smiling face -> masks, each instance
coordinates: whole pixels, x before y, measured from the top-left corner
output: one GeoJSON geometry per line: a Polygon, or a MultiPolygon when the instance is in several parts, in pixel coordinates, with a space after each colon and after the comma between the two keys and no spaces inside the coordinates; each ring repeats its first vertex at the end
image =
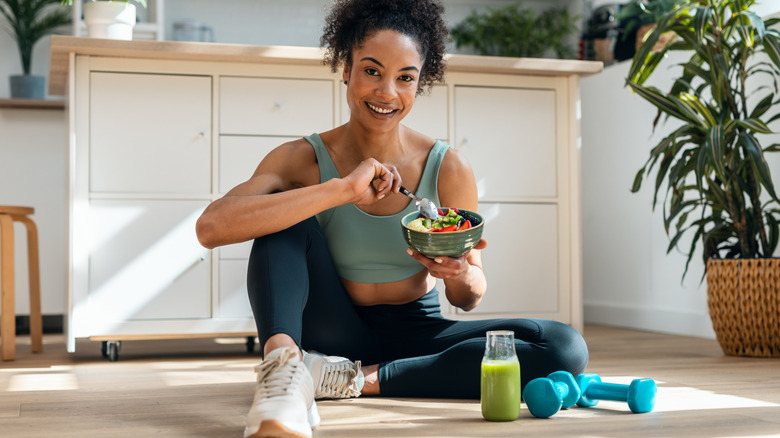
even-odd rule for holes
{"type": "Polygon", "coordinates": [[[396,127],[412,108],[418,89],[418,83],[423,64],[417,43],[410,37],[391,30],[381,30],[366,38],[352,53],[352,63],[344,67],[343,78],[348,81],[347,94],[347,101],[351,111],[351,121],[359,123],[369,130],[386,130],[396,127]]]}

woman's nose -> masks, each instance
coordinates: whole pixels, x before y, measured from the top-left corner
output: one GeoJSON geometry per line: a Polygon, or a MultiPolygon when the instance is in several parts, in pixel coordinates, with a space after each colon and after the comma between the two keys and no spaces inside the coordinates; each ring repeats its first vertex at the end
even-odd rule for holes
{"type": "Polygon", "coordinates": [[[387,79],[383,78],[378,85],[376,92],[378,95],[388,97],[394,97],[398,94],[394,83],[391,79],[387,79]]]}

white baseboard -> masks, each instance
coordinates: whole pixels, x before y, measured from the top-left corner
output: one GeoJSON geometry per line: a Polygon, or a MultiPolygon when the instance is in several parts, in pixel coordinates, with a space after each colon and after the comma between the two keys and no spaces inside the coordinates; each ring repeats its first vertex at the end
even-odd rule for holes
{"type": "Polygon", "coordinates": [[[584,307],[584,318],[586,323],[614,326],[654,332],[714,339],[715,335],[709,315],[685,311],[677,311],[673,310],[640,308],[603,303],[585,302],[584,307]]]}

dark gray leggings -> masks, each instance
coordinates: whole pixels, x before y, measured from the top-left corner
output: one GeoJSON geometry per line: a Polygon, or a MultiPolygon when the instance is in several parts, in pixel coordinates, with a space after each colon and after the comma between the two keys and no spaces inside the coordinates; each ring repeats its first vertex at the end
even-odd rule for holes
{"type": "Polygon", "coordinates": [[[485,332],[489,330],[512,330],[515,334],[516,350],[521,367],[522,385],[535,378],[560,370],[566,370],[576,374],[584,371],[588,358],[587,346],[579,333],[568,325],[551,320],[533,319],[497,319],[473,321],[455,321],[441,316],[437,290],[433,290],[414,302],[401,305],[356,306],[351,301],[336,272],[320,226],[314,217],[282,231],[256,239],[249,258],[248,281],[249,297],[257,326],[261,347],[274,334],[285,333],[291,336],[301,348],[362,361],[364,365],[379,364],[379,382],[381,395],[398,397],[461,398],[478,399],[480,395],[480,365],[485,346],[485,332]]]}

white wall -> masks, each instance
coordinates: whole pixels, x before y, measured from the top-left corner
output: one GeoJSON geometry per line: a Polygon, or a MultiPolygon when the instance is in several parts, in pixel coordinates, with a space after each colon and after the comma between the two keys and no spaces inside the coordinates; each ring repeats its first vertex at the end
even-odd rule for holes
{"type": "MultiPolygon", "coordinates": [[[[44,314],[62,314],[65,308],[66,286],[66,243],[65,162],[66,134],[63,110],[24,110],[0,108],[0,204],[27,206],[35,208],[35,213],[32,217],[38,226],[42,298],[42,310],[44,314]]],[[[17,314],[29,314],[27,255],[27,239],[23,224],[15,224],[16,266],[16,304],[17,314]]]]}
{"type": "MultiPolygon", "coordinates": [[[[35,208],[35,213],[32,217],[38,226],[39,238],[42,308],[43,314],[63,314],[66,307],[66,246],[65,159],[66,135],[65,112],[61,110],[39,110],[0,108],[0,204],[28,206],[35,208]]],[[[15,260],[16,296],[16,314],[29,314],[26,234],[23,225],[17,223],[15,231],[16,256],[15,260]]],[[[1,32],[0,40],[0,97],[10,97],[9,76],[23,73],[15,43],[6,33],[1,32]]],[[[33,50],[32,74],[47,76],[49,67],[49,36],[40,39],[33,50]]]]}
{"type": "MultiPolygon", "coordinates": [[[[656,114],[654,107],[624,87],[631,61],[608,66],[601,74],[585,78],[581,81],[582,119],[583,284],[586,322],[705,337],[714,337],[706,302],[706,283],[700,283],[704,267],[699,251],[695,253],[685,280],[681,283],[686,256],[676,250],[666,255],[669,240],[664,231],[660,202],[656,211],[652,212],[653,180],[645,181],[640,192],[635,194],[630,192],[635,174],[644,164],[651,148],[673,129],[673,123],[661,124],[653,134],[651,123],[656,114]]],[[[689,58],[676,53],[659,66],[651,83],[666,91],[680,70],[668,68],[689,58]]],[[[775,154],[767,157],[775,182],[780,181],[780,157],[775,154]]],[[[780,142],[780,135],[764,137],[764,145],[780,142]]],[[[771,85],[764,77],[753,86],[771,85]]],[[[680,244],[682,248],[689,248],[689,242],[680,244]]],[[[780,130],[780,123],[775,123],[774,130],[780,130]]]]}
{"type": "MultiPolygon", "coordinates": [[[[330,0],[229,0],[217,2],[210,0],[165,0],[165,34],[167,39],[173,39],[173,23],[185,19],[189,19],[213,27],[216,42],[267,45],[318,46],[330,0]]],[[[517,0],[443,0],[446,22],[451,26],[465,18],[474,10],[482,12],[488,9],[498,9],[517,3],[517,0]]],[[[522,0],[523,8],[546,8],[570,5],[575,15],[581,12],[580,1],[566,0],[522,0]]],[[[454,47],[450,44],[450,52],[454,51],[454,47]]]]}

